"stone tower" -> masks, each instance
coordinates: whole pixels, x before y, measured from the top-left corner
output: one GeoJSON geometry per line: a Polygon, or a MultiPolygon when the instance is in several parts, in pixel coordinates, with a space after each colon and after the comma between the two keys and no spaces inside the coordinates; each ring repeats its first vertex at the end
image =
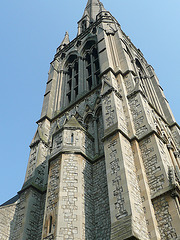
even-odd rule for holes
{"type": "Polygon", "coordinates": [[[21,240],[43,240],[47,239],[64,240],[111,240],[138,239],[143,240],[180,239],[180,128],[173,116],[153,68],[148,64],[140,50],[135,47],[129,38],[125,35],[116,19],[107,11],[99,0],[88,0],[84,13],[78,24],[78,36],[70,42],[68,33],[66,33],[64,39],[58,48],[50,67],[42,111],[37,130],[30,146],[30,155],[24,184],[18,196],[3,204],[0,208],[0,239],[21,240]]]}

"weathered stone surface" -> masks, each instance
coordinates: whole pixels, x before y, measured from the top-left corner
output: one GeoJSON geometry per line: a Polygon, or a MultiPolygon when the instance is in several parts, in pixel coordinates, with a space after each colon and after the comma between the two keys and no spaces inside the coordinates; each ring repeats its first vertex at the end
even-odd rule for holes
{"type": "Polygon", "coordinates": [[[48,239],[63,240],[67,239],[82,240],[121,240],[125,239],[156,240],[180,239],[180,220],[179,216],[180,192],[180,127],[175,121],[153,68],[146,61],[141,51],[134,46],[129,37],[127,37],[114,17],[105,9],[99,0],[88,0],[83,17],[78,23],[78,36],[70,42],[67,33],[61,44],[57,49],[54,59],[51,63],[41,115],[36,132],[30,146],[30,154],[24,183],[17,202],[13,204],[8,203],[0,208],[0,238],[15,240],[39,240],[48,239]]]}
{"type": "Polygon", "coordinates": [[[5,206],[0,207],[0,239],[4,240],[8,240],[11,233],[11,229],[13,222],[13,220],[15,212],[16,207],[16,203],[15,203],[5,206]]]}

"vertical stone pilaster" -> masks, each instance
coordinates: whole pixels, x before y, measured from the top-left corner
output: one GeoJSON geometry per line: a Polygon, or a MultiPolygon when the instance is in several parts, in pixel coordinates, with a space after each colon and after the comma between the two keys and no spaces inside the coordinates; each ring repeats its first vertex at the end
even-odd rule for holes
{"type": "Polygon", "coordinates": [[[151,199],[150,189],[149,187],[147,178],[140,150],[138,142],[135,139],[131,144],[135,161],[135,165],[137,170],[137,177],[139,184],[141,196],[142,204],[146,221],[147,226],[148,230],[148,234],[151,240],[159,240],[161,239],[160,235],[156,218],[155,219],[155,214],[153,206],[151,199]]]}
{"type": "Polygon", "coordinates": [[[148,102],[147,101],[142,95],[140,92],[134,95],[130,96],[129,97],[129,104],[134,123],[135,133],[138,139],[143,137],[147,135],[150,132],[155,131],[155,127],[152,116],[151,112],[152,110],[149,106],[148,102]]]}
{"type": "Polygon", "coordinates": [[[143,239],[149,239],[141,200],[140,191],[137,180],[135,166],[131,147],[129,142],[122,134],[118,133],[104,142],[107,175],[109,196],[110,207],[111,217],[111,239],[124,239],[129,238],[133,236],[139,238],[143,236],[143,239]]]}
{"type": "Polygon", "coordinates": [[[124,239],[132,237],[137,238],[149,239],[147,228],[142,205],[140,191],[138,184],[134,159],[131,146],[128,138],[128,134],[124,112],[121,98],[116,92],[116,80],[111,73],[104,81],[101,93],[103,105],[102,103],[104,121],[105,137],[104,146],[107,177],[111,218],[111,239],[124,239]]]}
{"type": "Polygon", "coordinates": [[[154,210],[155,215],[157,220],[159,231],[162,239],[171,239],[176,238],[179,234],[179,227],[177,227],[177,222],[179,222],[179,218],[178,207],[176,202],[176,196],[173,196],[174,188],[176,186],[175,179],[171,179],[169,170],[170,168],[174,169],[172,160],[165,144],[154,134],[142,140],[139,144],[146,173],[150,190],[151,199],[153,204],[154,210]]]}

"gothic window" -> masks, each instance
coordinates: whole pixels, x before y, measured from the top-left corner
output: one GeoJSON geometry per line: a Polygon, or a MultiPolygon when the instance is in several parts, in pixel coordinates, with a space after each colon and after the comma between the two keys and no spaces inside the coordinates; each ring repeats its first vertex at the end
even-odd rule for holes
{"type": "Polygon", "coordinates": [[[89,53],[87,53],[86,56],[86,65],[87,79],[86,78],[88,85],[88,90],[91,90],[92,88],[92,70],[91,61],[91,57],[89,53]]]}
{"type": "Polygon", "coordinates": [[[146,80],[145,73],[143,68],[141,64],[138,59],[135,59],[136,67],[137,67],[138,75],[140,79],[140,85],[142,89],[142,90],[146,97],[147,96],[148,98],[148,95],[146,87],[146,82],[145,82],[146,80]]]}
{"type": "Polygon", "coordinates": [[[142,91],[146,97],[149,102],[157,109],[157,111],[161,112],[160,104],[159,104],[158,100],[155,96],[156,94],[154,90],[154,88],[152,84],[151,79],[149,79],[146,73],[139,60],[137,59],[135,59],[135,62],[138,75],[140,80],[140,84],[142,91]]]}
{"type": "Polygon", "coordinates": [[[96,48],[93,48],[92,54],[93,58],[92,61],[93,59],[94,70],[95,80],[95,84],[97,84],[98,86],[99,82],[99,73],[100,75],[99,64],[98,53],[96,48]]]}
{"type": "Polygon", "coordinates": [[[69,104],[72,100],[73,102],[77,97],[79,93],[78,87],[79,85],[79,67],[78,60],[77,56],[75,56],[70,58],[69,57],[69,61],[67,65],[67,81],[66,94],[68,102],[69,104]]]}
{"type": "Polygon", "coordinates": [[[89,133],[94,137],[94,126],[93,119],[92,115],[88,115],[85,120],[84,123],[85,121],[86,128],[89,133]]]}
{"type": "Polygon", "coordinates": [[[91,45],[91,47],[87,50],[86,51],[85,62],[86,60],[86,76],[87,86],[87,90],[91,90],[92,88],[96,86],[100,83],[99,76],[100,72],[99,65],[98,52],[96,47],[91,45]]]}
{"type": "Polygon", "coordinates": [[[72,90],[72,68],[73,67],[69,66],[67,76],[68,74],[67,87],[67,92],[68,102],[71,102],[72,90]]]}
{"type": "Polygon", "coordinates": [[[78,62],[75,62],[74,69],[74,85],[75,99],[78,95],[78,62]]]}

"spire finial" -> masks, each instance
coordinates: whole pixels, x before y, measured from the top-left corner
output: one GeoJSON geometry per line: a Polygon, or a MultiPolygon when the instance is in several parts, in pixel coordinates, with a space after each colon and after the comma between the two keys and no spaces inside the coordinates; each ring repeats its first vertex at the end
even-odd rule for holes
{"type": "Polygon", "coordinates": [[[98,0],[88,0],[83,16],[83,17],[87,15],[88,15],[89,19],[90,17],[90,22],[94,22],[96,20],[96,16],[102,11],[105,10],[103,4],[98,0]]]}

